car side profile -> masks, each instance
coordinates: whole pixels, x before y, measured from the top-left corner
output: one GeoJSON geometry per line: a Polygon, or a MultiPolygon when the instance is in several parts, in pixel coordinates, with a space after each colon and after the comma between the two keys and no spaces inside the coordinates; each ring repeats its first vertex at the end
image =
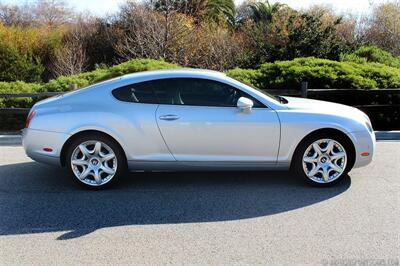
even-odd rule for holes
{"type": "Polygon", "coordinates": [[[44,100],[35,104],[30,111],[23,134],[23,145],[27,155],[36,161],[66,167],[75,181],[89,188],[105,187],[117,181],[127,171],[232,170],[291,170],[311,184],[325,186],[336,183],[354,167],[365,166],[371,162],[375,145],[375,136],[368,116],[356,108],[327,102],[291,97],[275,97],[229,77],[222,73],[213,71],[181,69],[142,72],[119,77],[78,90],[44,100]]]}

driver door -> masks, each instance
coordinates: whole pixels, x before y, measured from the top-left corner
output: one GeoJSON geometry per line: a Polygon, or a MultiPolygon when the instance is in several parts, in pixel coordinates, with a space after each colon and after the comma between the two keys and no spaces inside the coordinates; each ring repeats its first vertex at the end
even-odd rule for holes
{"type": "Polygon", "coordinates": [[[212,80],[188,78],[173,78],[161,80],[155,83],[153,88],[161,103],[156,112],[156,120],[163,138],[176,160],[181,161],[194,161],[199,162],[210,161],[233,162],[268,162],[275,163],[278,151],[280,134],[280,125],[276,112],[270,109],[249,95],[227,84],[212,80]],[[235,106],[239,97],[246,97],[254,101],[254,105],[251,111],[245,113],[235,106]]]}

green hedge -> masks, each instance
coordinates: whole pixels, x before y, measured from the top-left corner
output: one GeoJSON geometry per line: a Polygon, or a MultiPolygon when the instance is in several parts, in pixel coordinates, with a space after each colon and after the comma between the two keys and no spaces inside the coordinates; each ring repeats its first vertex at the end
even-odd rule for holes
{"type": "Polygon", "coordinates": [[[340,55],[340,61],[354,62],[359,63],[373,62],[382,64],[393,67],[400,68],[400,57],[395,57],[390,53],[375,46],[363,46],[358,49],[354,52],[349,54],[344,54],[340,55]]]}
{"type": "MultiPolygon", "coordinates": [[[[0,82],[0,92],[10,92],[14,93],[31,92],[41,92],[45,91],[58,92],[63,92],[69,90],[70,84],[76,84],[79,88],[98,82],[126,74],[144,71],[162,69],[169,69],[178,68],[179,66],[162,61],[147,59],[135,59],[124,63],[107,68],[100,68],[90,72],[86,72],[81,74],[67,77],[60,77],[45,84],[31,83],[26,83],[21,81],[11,82],[0,82]]],[[[0,130],[17,130],[23,127],[25,116],[8,114],[8,115],[0,115],[0,130]]],[[[0,97],[0,108],[29,108],[39,99],[25,98],[4,98],[0,97]]]]}
{"type": "MultiPolygon", "coordinates": [[[[341,62],[323,59],[310,57],[306,58],[298,58],[291,61],[277,61],[273,63],[265,63],[258,69],[245,69],[235,68],[227,71],[228,75],[244,82],[249,83],[261,89],[299,89],[302,81],[309,81],[309,88],[349,88],[364,89],[387,88],[400,88],[400,68],[394,67],[397,59],[393,59],[391,66],[377,62],[371,62],[360,60],[357,62],[341,61],[341,62]]],[[[107,68],[100,68],[93,71],[67,77],[60,77],[45,84],[17,82],[0,82],[0,92],[34,92],[49,91],[61,92],[69,90],[69,85],[74,83],[81,87],[125,74],[150,70],[179,68],[179,66],[162,61],[146,59],[135,59],[124,63],[107,68]]],[[[0,98],[0,108],[11,107],[27,108],[32,106],[34,100],[30,98],[0,98]]],[[[10,115],[0,117],[0,129],[19,129],[23,124],[23,119],[10,115]]],[[[375,56],[375,61],[381,61],[380,56],[375,56]]],[[[357,56],[361,57],[362,53],[360,51],[357,56]]]]}
{"type": "Polygon", "coordinates": [[[392,67],[379,63],[370,63],[340,62],[324,59],[309,57],[307,58],[299,58],[289,61],[277,61],[273,63],[265,63],[257,70],[240,69],[236,68],[228,71],[228,75],[238,79],[255,85],[262,89],[295,89],[300,88],[301,81],[309,81],[309,88],[347,88],[364,89],[387,88],[400,88],[400,68],[392,67]]]}
{"type": "Polygon", "coordinates": [[[90,72],[85,72],[78,75],[71,76],[65,77],[60,77],[45,84],[42,86],[43,91],[51,91],[60,92],[69,90],[69,84],[77,84],[79,88],[95,83],[116,77],[127,74],[132,73],[144,71],[164,69],[171,69],[178,68],[179,66],[165,62],[166,61],[147,59],[134,59],[118,65],[113,66],[109,68],[100,68],[90,72]]]}
{"type": "MultiPolygon", "coordinates": [[[[310,57],[306,58],[298,58],[291,61],[277,61],[273,63],[266,63],[256,70],[235,68],[227,71],[227,75],[253,85],[262,89],[271,89],[290,88],[294,89],[299,88],[301,81],[308,81],[311,88],[353,88],[360,89],[393,88],[400,87],[400,68],[388,66],[380,63],[369,62],[359,63],[345,61],[341,62],[323,59],[310,57]]],[[[0,82],[0,92],[33,92],[48,91],[61,92],[69,90],[69,84],[76,84],[81,87],[126,74],[142,71],[161,69],[171,69],[178,68],[179,66],[162,61],[147,59],[136,59],[108,68],[100,68],[93,71],[67,77],[60,77],[45,84],[17,82],[0,82]]],[[[3,103],[5,99],[0,99],[3,103]]]]}
{"type": "MultiPolygon", "coordinates": [[[[142,71],[161,69],[167,69],[178,68],[177,65],[172,64],[161,61],[146,59],[136,59],[108,68],[98,69],[90,72],[86,72],[81,74],[67,77],[62,76],[45,84],[31,83],[26,83],[21,81],[11,82],[0,82],[0,92],[10,92],[14,93],[31,92],[42,92],[46,91],[55,92],[63,92],[69,90],[70,84],[76,84],[80,88],[98,82],[126,74],[142,71]]],[[[0,108],[10,107],[30,107],[32,104],[32,98],[0,98],[0,108]]]]}

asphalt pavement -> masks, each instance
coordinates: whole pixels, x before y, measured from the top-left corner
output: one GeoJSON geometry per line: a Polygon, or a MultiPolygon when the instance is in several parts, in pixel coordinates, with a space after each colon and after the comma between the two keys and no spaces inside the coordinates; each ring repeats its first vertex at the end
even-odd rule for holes
{"type": "Polygon", "coordinates": [[[86,191],[75,185],[63,169],[35,163],[25,156],[21,146],[0,146],[0,265],[125,265],[196,264],[229,265],[259,264],[282,265],[312,264],[333,265],[400,265],[400,142],[377,142],[377,150],[373,163],[364,168],[355,169],[337,186],[325,189],[309,187],[295,176],[285,172],[257,172],[137,173],[128,175],[116,186],[106,191],[86,191]]]}

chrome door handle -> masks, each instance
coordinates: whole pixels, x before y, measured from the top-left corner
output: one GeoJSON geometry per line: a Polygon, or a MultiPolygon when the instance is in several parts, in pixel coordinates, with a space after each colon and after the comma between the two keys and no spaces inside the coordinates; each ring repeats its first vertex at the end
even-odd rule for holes
{"type": "Polygon", "coordinates": [[[174,115],[168,114],[170,115],[163,115],[159,117],[159,119],[164,120],[171,121],[179,119],[179,116],[175,115],[174,115]]]}

